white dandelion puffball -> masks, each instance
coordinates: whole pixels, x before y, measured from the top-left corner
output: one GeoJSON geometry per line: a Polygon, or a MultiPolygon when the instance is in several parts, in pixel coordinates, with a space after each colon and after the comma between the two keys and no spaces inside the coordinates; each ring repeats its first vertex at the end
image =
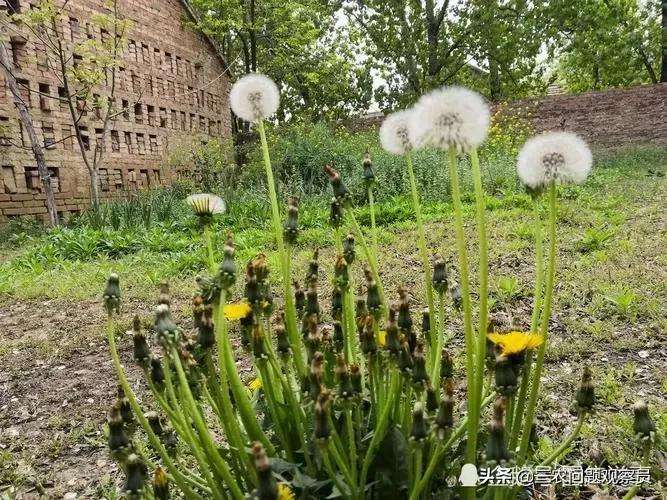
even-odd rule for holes
{"type": "Polygon", "coordinates": [[[405,110],[396,112],[387,116],[382,123],[379,131],[381,146],[388,152],[392,154],[399,155],[405,154],[412,149],[411,133],[410,128],[412,124],[412,110],[405,110]]]}
{"type": "Polygon", "coordinates": [[[542,188],[550,182],[579,184],[585,181],[590,171],[592,164],[592,154],[586,142],[574,133],[564,132],[547,132],[529,139],[523,146],[518,156],[517,165],[517,173],[522,182],[530,188],[542,188]]]}
{"type": "Polygon", "coordinates": [[[225,212],[226,208],[225,202],[219,197],[215,195],[207,193],[192,194],[186,198],[186,202],[193,210],[196,215],[211,216],[217,214],[221,214],[225,212]]]}
{"type": "Polygon", "coordinates": [[[274,114],[278,108],[280,100],[280,95],[277,85],[268,77],[264,75],[256,73],[252,73],[244,76],[233,84],[230,94],[230,101],[231,107],[235,114],[244,120],[251,122],[256,122],[262,119],[267,118],[274,114]]]}
{"type": "Polygon", "coordinates": [[[468,151],[478,147],[486,138],[490,123],[490,110],[484,98],[479,94],[467,88],[453,86],[440,88],[421,97],[415,106],[412,117],[413,144],[418,147],[429,145],[443,149],[453,146],[460,151],[468,151]]]}

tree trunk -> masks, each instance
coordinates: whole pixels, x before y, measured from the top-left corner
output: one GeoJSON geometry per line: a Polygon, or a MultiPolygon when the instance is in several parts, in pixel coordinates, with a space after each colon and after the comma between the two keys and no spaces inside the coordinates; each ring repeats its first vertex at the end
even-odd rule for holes
{"type": "Polygon", "coordinates": [[[661,71],[660,82],[667,83],[667,0],[662,0],[662,42],[661,46],[662,50],[661,63],[661,71]]]}
{"type": "MultiPolygon", "coordinates": [[[[18,111],[20,120],[28,135],[45,196],[45,201],[49,222],[51,226],[55,226],[59,223],[53,190],[50,178],[50,174],[46,165],[44,151],[37,137],[32,118],[24,102],[21,97],[17,82],[12,70],[13,66],[12,60],[9,56],[4,42],[0,42],[0,62],[4,72],[7,85],[12,94],[14,103],[18,111]]],[[[4,35],[4,28],[1,33],[4,35]]]]}
{"type": "Polygon", "coordinates": [[[99,175],[97,169],[94,168],[89,171],[90,176],[90,180],[91,202],[94,209],[97,209],[99,205],[99,201],[100,197],[99,192],[99,175]]]}
{"type": "Polygon", "coordinates": [[[502,96],[500,75],[499,68],[497,61],[490,54],[488,58],[489,78],[489,85],[490,97],[492,102],[498,102],[502,96]]]}

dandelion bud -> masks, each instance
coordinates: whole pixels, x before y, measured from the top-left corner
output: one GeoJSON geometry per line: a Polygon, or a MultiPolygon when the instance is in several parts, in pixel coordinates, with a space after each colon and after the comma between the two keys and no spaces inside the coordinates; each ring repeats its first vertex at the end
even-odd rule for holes
{"type": "Polygon", "coordinates": [[[338,396],[345,400],[351,399],[354,395],[354,389],[352,385],[348,369],[342,356],[338,356],[336,360],[335,374],[338,379],[339,383],[338,396]]]}
{"type": "Polygon", "coordinates": [[[444,439],[448,432],[450,431],[454,424],[454,401],[452,395],[451,387],[446,388],[444,397],[440,402],[438,412],[436,416],[434,424],[435,426],[437,435],[440,440],[444,439]]]}
{"type": "Polygon", "coordinates": [[[371,315],[368,315],[362,320],[363,324],[363,330],[360,330],[362,336],[361,341],[361,349],[364,354],[368,356],[375,354],[377,351],[377,346],[375,336],[373,329],[373,324],[374,320],[371,315]]]}
{"type": "Polygon", "coordinates": [[[127,426],[134,426],[134,417],[131,406],[128,399],[125,394],[122,386],[118,384],[117,389],[117,403],[119,407],[120,414],[123,420],[123,423],[127,426]]]}
{"type": "Polygon", "coordinates": [[[361,371],[359,365],[355,364],[351,364],[349,368],[351,385],[354,397],[360,397],[363,391],[363,383],[361,371]]]}
{"type": "Polygon", "coordinates": [[[287,331],[284,325],[284,315],[285,314],[281,313],[280,320],[276,326],[274,330],[276,335],[277,342],[277,352],[284,358],[288,357],[291,352],[291,347],[287,333],[287,331]]]}
{"type": "Polygon", "coordinates": [[[204,311],[204,299],[200,294],[196,294],[193,298],[193,319],[194,327],[198,329],[201,323],[204,311]]]}
{"type": "Polygon", "coordinates": [[[171,302],[170,294],[169,285],[167,281],[162,281],[159,285],[159,292],[157,304],[165,304],[170,307],[170,300],[171,302]]]}
{"type": "Polygon", "coordinates": [[[331,304],[331,314],[334,319],[339,321],[341,318],[343,307],[343,292],[339,286],[335,286],[332,293],[331,304]]]}
{"type": "Polygon", "coordinates": [[[410,304],[409,297],[407,291],[405,287],[401,286],[398,291],[400,299],[398,305],[398,319],[397,323],[399,327],[403,332],[407,332],[411,331],[413,324],[410,312],[410,304]]]}
{"type": "Polygon", "coordinates": [[[293,196],[288,199],[287,210],[287,216],[284,225],[284,238],[286,242],[292,245],[295,244],[298,234],[298,206],[299,198],[294,196],[293,196]]]}
{"type": "Polygon", "coordinates": [[[427,427],[425,421],[423,408],[421,403],[417,402],[414,407],[412,428],[410,436],[410,440],[419,443],[423,443],[428,435],[427,427]]]}
{"type": "Polygon", "coordinates": [[[272,472],[270,462],[261,443],[255,441],[252,446],[252,451],[255,463],[255,467],[258,477],[258,485],[254,497],[260,499],[278,499],[278,484],[272,472]]]}
{"type": "Polygon", "coordinates": [[[120,407],[117,402],[109,411],[107,417],[108,431],[109,429],[108,440],[108,445],[112,456],[122,462],[124,456],[130,448],[130,441],[124,429],[124,423],[120,411],[120,407]]]}
{"type": "Polygon", "coordinates": [[[315,422],[314,429],[315,439],[323,443],[327,442],[330,439],[331,431],[329,424],[330,414],[330,396],[328,390],[323,389],[320,393],[315,404],[314,414],[315,422]]]}
{"type": "Polygon", "coordinates": [[[338,255],[334,268],[334,283],[339,286],[343,290],[347,290],[349,286],[349,268],[347,263],[345,259],[342,255],[338,255]]]}
{"type": "Polygon", "coordinates": [[[220,284],[224,290],[228,290],[233,286],[236,281],[236,276],[237,272],[236,265],[234,258],[234,252],[235,252],[233,239],[231,231],[227,233],[227,239],[223,251],[223,260],[219,267],[218,275],[220,284]]]}
{"type": "Polygon", "coordinates": [[[157,306],[156,310],[155,329],[162,342],[174,342],[179,338],[180,330],[174,322],[171,316],[169,307],[163,303],[157,306]]]}
{"type": "Polygon", "coordinates": [[[161,361],[157,358],[151,358],[150,365],[151,365],[150,378],[153,384],[160,390],[164,387],[164,383],[165,377],[161,361]]]}
{"type": "Polygon", "coordinates": [[[430,313],[428,309],[429,308],[426,308],[422,310],[422,319],[421,326],[422,332],[424,336],[428,336],[430,334],[431,322],[430,313]]]}
{"type": "Polygon", "coordinates": [[[327,164],[324,168],[325,173],[329,176],[329,178],[332,188],[334,196],[338,201],[341,205],[346,206],[349,202],[351,197],[349,191],[342,181],[340,174],[328,165],[327,164]]]}
{"type": "Polygon", "coordinates": [[[109,277],[103,295],[104,305],[107,312],[110,316],[114,313],[119,314],[120,303],[121,299],[121,293],[118,274],[112,273],[109,277]]]}
{"type": "Polygon", "coordinates": [[[317,285],[314,280],[310,282],[306,295],[306,303],[305,312],[306,316],[314,315],[319,321],[320,309],[318,298],[317,285]]]}
{"type": "Polygon", "coordinates": [[[153,491],[155,500],[167,500],[170,498],[168,477],[164,470],[159,466],[155,470],[153,481],[153,491]]]}
{"type": "Polygon", "coordinates": [[[269,359],[266,352],[265,337],[263,331],[258,324],[253,327],[252,343],[253,353],[257,361],[269,359]]]}
{"type": "Polygon", "coordinates": [[[443,380],[451,379],[453,376],[453,360],[451,356],[447,350],[443,349],[441,354],[440,363],[440,378],[443,380]]]}
{"type": "Polygon", "coordinates": [[[391,307],[389,313],[388,321],[385,329],[386,331],[386,349],[394,356],[398,356],[401,349],[401,346],[399,336],[399,330],[396,321],[396,309],[393,307],[391,307]]]}
{"type": "Polygon", "coordinates": [[[376,318],[379,318],[382,308],[382,304],[380,296],[378,287],[375,281],[370,274],[367,268],[366,271],[367,289],[366,306],[368,311],[372,313],[376,318]]]}
{"type": "Polygon", "coordinates": [[[450,294],[452,299],[453,305],[456,310],[460,312],[462,307],[462,299],[460,286],[458,284],[454,284],[450,289],[450,294]]]}
{"type": "Polygon", "coordinates": [[[429,378],[426,367],[426,360],[424,355],[423,344],[419,341],[415,348],[413,355],[414,366],[412,374],[413,378],[413,384],[417,392],[421,392],[428,383],[429,382],[429,378]]]}
{"type": "Polygon", "coordinates": [[[145,484],[147,471],[144,463],[136,454],[132,454],[127,458],[126,469],[126,479],[124,489],[125,494],[130,498],[142,498],[145,484]]]}
{"type": "Polygon", "coordinates": [[[211,303],[215,302],[219,300],[221,290],[219,280],[204,276],[197,276],[196,281],[200,289],[200,293],[203,298],[205,303],[211,303]]]}
{"type": "Polygon", "coordinates": [[[503,421],[504,411],[504,403],[502,399],[498,399],[494,405],[494,416],[489,428],[489,436],[485,452],[485,460],[489,466],[504,465],[512,458],[506,446],[505,437],[505,429],[503,421]]]}
{"type": "Polygon", "coordinates": [[[213,307],[209,304],[204,307],[203,315],[198,330],[197,342],[204,350],[211,348],[215,343],[215,337],[213,319],[213,307]]]}
{"type": "Polygon", "coordinates": [[[594,387],[592,381],[592,372],[587,365],[584,369],[580,386],[576,394],[576,407],[581,412],[591,413],[595,403],[595,398],[594,387]]]}
{"type": "Polygon", "coordinates": [[[413,361],[410,347],[407,338],[403,335],[401,338],[401,349],[399,353],[398,360],[398,364],[399,370],[406,375],[412,374],[411,373],[414,365],[413,361]]]}
{"type": "Polygon", "coordinates": [[[362,163],[363,169],[363,173],[362,175],[364,183],[366,187],[370,187],[375,181],[375,174],[373,168],[372,163],[369,152],[365,151],[362,163]]]}
{"type": "Polygon", "coordinates": [[[313,253],[313,258],[309,261],[308,268],[305,283],[309,284],[314,281],[317,282],[319,275],[319,264],[318,260],[319,256],[319,249],[315,249],[313,253]]]}
{"type": "Polygon", "coordinates": [[[255,318],[254,314],[251,310],[250,313],[243,317],[239,319],[239,328],[241,340],[241,344],[243,348],[246,352],[249,352],[251,348],[251,342],[253,327],[255,324],[255,318]]]}
{"type": "Polygon", "coordinates": [[[518,379],[517,374],[512,363],[506,356],[498,355],[495,359],[495,368],[494,375],[496,388],[499,394],[506,396],[510,396],[516,393],[518,379]]]}
{"type": "Polygon", "coordinates": [[[333,321],[333,332],[334,330],[333,339],[333,343],[335,350],[339,352],[343,349],[344,343],[344,334],[342,325],[340,321],[333,321]]]}
{"type": "Polygon", "coordinates": [[[438,409],[439,403],[438,399],[439,395],[435,388],[429,383],[427,387],[426,394],[426,409],[429,413],[433,413],[438,409]]]}
{"type": "Polygon", "coordinates": [[[214,215],[225,213],[226,207],[225,202],[219,197],[215,195],[207,193],[192,194],[186,198],[186,203],[190,206],[194,213],[198,218],[201,227],[207,227],[212,224],[214,215]]]}
{"type": "Polygon", "coordinates": [[[356,254],[355,247],[355,239],[353,235],[349,232],[343,241],[343,254],[344,258],[348,265],[350,265],[354,262],[356,254]]]}
{"type": "Polygon", "coordinates": [[[653,439],[655,434],[656,428],[655,424],[650,417],[647,404],[643,401],[638,401],[633,405],[634,419],[633,429],[637,438],[641,441],[649,441],[653,439]]]}
{"type": "Polygon", "coordinates": [[[294,293],[295,303],[295,307],[300,318],[302,316],[304,311],[305,305],[305,293],[298,282],[294,281],[293,283],[295,291],[294,293]]]}
{"type": "Polygon", "coordinates": [[[145,414],[145,418],[146,418],[153,432],[158,436],[163,435],[164,431],[159,415],[155,411],[150,411],[145,414]]]}
{"type": "Polygon", "coordinates": [[[330,208],[329,222],[333,229],[337,229],[341,227],[343,223],[344,214],[343,207],[336,197],[333,197],[331,201],[330,208]]]}
{"type": "Polygon", "coordinates": [[[141,366],[146,366],[151,356],[150,348],[147,342],[145,334],[142,330],[138,316],[135,316],[133,323],[133,356],[135,361],[141,366]]]}
{"type": "Polygon", "coordinates": [[[448,289],[448,283],[446,266],[445,262],[441,257],[437,257],[435,261],[433,275],[433,287],[436,291],[436,292],[442,296],[448,289]]]}

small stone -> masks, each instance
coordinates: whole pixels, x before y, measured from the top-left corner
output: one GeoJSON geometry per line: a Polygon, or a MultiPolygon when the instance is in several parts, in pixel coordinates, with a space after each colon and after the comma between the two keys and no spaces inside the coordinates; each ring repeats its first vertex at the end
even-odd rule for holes
{"type": "Polygon", "coordinates": [[[638,356],[642,359],[645,359],[649,357],[650,355],[648,351],[644,350],[638,352],[638,356]]]}
{"type": "Polygon", "coordinates": [[[74,500],[77,498],[77,494],[74,492],[67,492],[63,497],[64,500],[74,500]]]}

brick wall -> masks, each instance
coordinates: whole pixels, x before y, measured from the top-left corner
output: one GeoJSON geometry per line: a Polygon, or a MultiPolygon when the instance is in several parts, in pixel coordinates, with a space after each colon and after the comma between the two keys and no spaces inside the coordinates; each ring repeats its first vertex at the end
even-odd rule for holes
{"type": "MultiPolygon", "coordinates": [[[[127,191],[167,184],[181,173],[169,170],[162,161],[169,145],[200,134],[221,138],[230,137],[229,82],[224,63],[209,41],[182,26],[189,13],[180,0],[119,0],[119,13],[133,22],[122,63],[117,74],[116,103],[129,109],[115,118],[106,139],[106,166],[100,170],[100,187],[102,196],[111,197],[127,191]]],[[[47,164],[50,169],[59,213],[77,213],[89,204],[89,177],[74,137],[66,138],[74,132],[67,108],[55,99],[40,99],[40,92],[58,97],[59,83],[52,71],[41,61],[39,43],[29,38],[7,45],[20,68],[16,75],[30,108],[39,139],[44,141],[47,164]]],[[[36,167],[26,134],[22,130],[10,93],[0,73],[0,220],[23,215],[45,216],[46,210],[36,167]]],[[[104,0],[70,0],[63,21],[62,36],[69,43],[103,35],[88,22],[92,15],[103,10],[104,0]]],[[[91,108],[81,120],[86,128],[91,151],[100,135],[102,123],[91,108]]],[[[28,0],[19,0],[20,9],[29,8],[28,0]]]]}
{"type": "Polygon", "coordinates": [[[589,92],[576,95],[555,95],[542,98],[510,102],[502,107],[501,113],[517,113],[530,121],[536,132],[564,129],[577,132],[596,147],[616,147],[644,143],[667,145],[667,83],[654,85],[641,86],[625,89],[614,89],[597,92],[589,92]]]}

